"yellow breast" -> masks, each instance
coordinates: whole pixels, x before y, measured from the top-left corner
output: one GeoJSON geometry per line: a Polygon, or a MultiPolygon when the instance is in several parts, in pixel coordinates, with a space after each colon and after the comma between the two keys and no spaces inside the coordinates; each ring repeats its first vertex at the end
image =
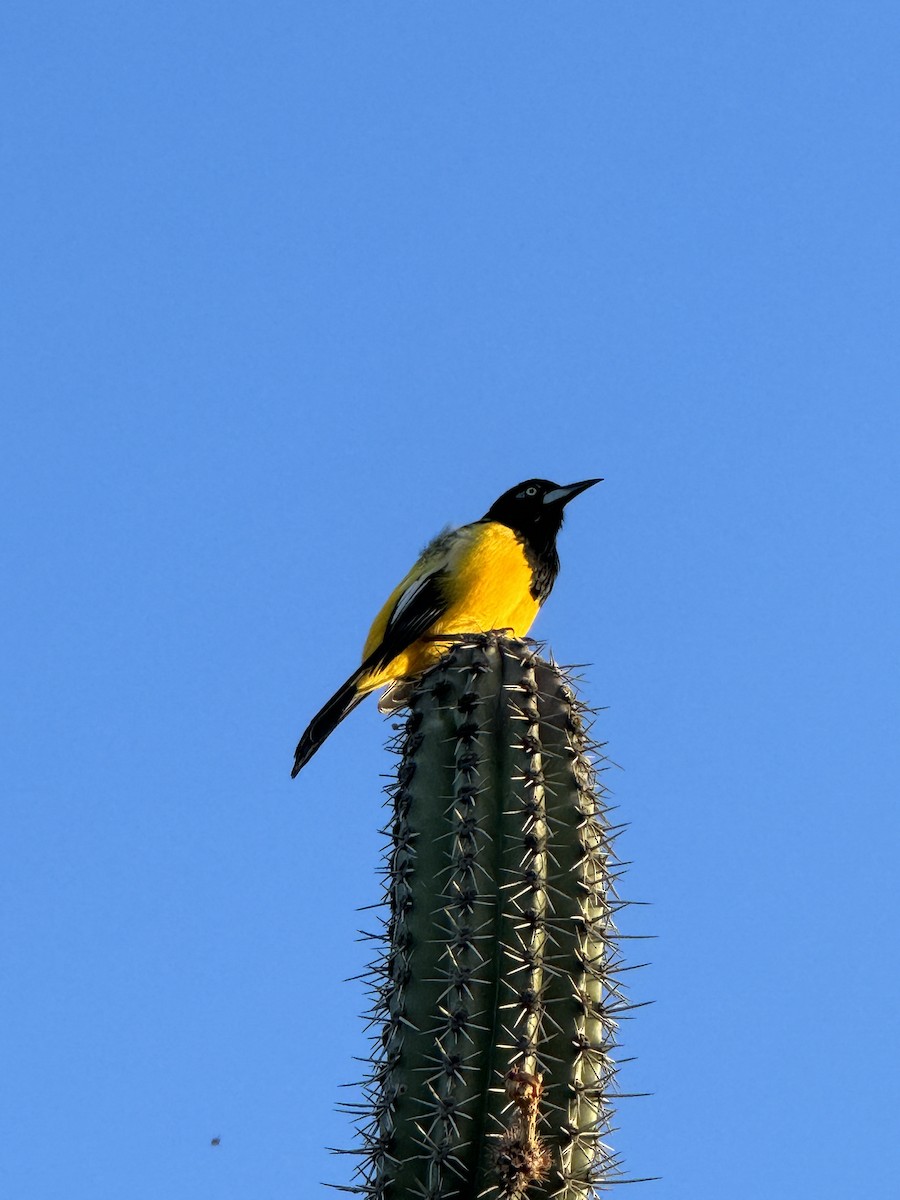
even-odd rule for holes
{"type": "MultiPolygon", "coordinates": [[[[497,522],[471,524],[456,531],[452,539],[446,565],[446,612],[432,626],[429,634],[481,632],[497,629],[509,629],[514,637],[522,637],[529,631],[540,606],[531,594],[532,572],[521,543],[511,529],[497,522]]],[[[365,682],[367,691],[401,677],[419,674],[437,661],[446,648],[441,643],[417,641],[365,682]]],[[[394,606],[418,571],[415,567],[391,596],[374,623],[366,643],[364,658],[380,643],[394,606]]]]}
{"type": "Polygon", "coordinates": [[[472,533],[463,544],[448,586],[448,611],[434,626],[434,633],[483,632],[494,629],[509,628],[515,636],[524,636],[536,617],[539,605],[531,595],[532,572],[521,542],[507,526],[491,522],[466,528],[472,533]]]}

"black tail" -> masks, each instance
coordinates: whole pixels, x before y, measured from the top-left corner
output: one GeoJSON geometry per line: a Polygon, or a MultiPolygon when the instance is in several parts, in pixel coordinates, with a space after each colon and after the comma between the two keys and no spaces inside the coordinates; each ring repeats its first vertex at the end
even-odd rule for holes
{"type": "Polygon", "coordinates": [[[296,777],[300,770],[311,758],[339,723],[349,714],[364,697],[365,692],[360,693],[357,689],[357,682],[364,669],[360,667],[314,717],[303,734],[296,748],[294,764],[291,773],[292,778],[296,777]]]}

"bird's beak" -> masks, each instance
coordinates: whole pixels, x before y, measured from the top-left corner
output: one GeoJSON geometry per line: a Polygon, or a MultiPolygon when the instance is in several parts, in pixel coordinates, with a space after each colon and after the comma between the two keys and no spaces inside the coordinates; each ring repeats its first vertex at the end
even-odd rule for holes
{"type": "Polygon", "coordinates": [[[604,481],[600,479],[591,479],[580,482],[558,487],[545,494],[543,501],[544,505],[556,504],[562,507],[579,494],[595,484],[604,481]]]}

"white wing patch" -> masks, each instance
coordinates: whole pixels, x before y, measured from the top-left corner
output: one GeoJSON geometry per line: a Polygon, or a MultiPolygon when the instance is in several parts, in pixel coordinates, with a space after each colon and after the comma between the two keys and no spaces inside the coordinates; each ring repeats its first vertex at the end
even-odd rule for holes
{"type": "Polygon", "coordinates": [[[412,583],[400,597],[396,603],[389,619],[389,624],[393,626],[429,583],[435,573],[432,571],[412,583]]]}
{"type": "Polygon", "coordinates": [[[447,568],[451,557],[451,551],[459,541],[459,536],[466,527],[456,527],[448,525],[430,540],[420,553],[420,561],[428,561],[430,568],[427,573],[412,582],[399,598],[394,607],[389,618],[388,625],[393,626],[437,573],[447,568]]]}
{"type": "Polygon", "coordinates": [[[472,526],[465,526],[458,528],[446,528],[431,541],[420,556],[417,566],[410,574],[414,574],[417,569],[423,573],[411,579],[396,601],[386,623],[380,645],[374,653],[373,661],[381,661],[382,667],[419,637],[445,611],[446,605],[441,589],[441,580],[453,567],[453,561],[471,539],[472,526]]]}

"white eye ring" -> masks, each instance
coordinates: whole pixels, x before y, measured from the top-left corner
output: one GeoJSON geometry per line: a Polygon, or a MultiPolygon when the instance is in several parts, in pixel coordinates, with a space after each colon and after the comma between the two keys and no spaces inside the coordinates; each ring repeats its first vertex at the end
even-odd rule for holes
{"type": "Polygon", "coordinates": [[[528,496],[532,496],[537,495],[538,491],[537,487],[531,486],[525,490],[524,495],[528,496]]]}

